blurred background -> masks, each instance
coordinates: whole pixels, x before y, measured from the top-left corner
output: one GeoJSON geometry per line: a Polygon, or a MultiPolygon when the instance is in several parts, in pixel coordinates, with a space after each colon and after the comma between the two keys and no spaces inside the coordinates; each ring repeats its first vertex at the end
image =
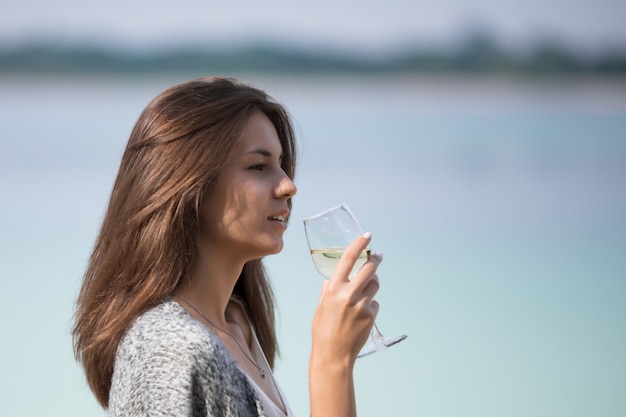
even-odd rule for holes
{"type": "Polygon", "coordinates": [[[30,1],[2,3],[0,17],[0,276],[5,297],[0,305],[0,414],[6,416],[104,416],[74,359],[70,335],[74,303],[128,135],[144,106],[165,88],[188,79],[211,74],[235,76],[264,89],[291,109],[300,140],[299,189],[284,252],[266,260],[278,298],[281,357],[275,372],[297,416],[308,415],[307,365],[311,322],[322,282],[309,259],[301,219],[332,205],[347,201],[365,229],[373,232],[373,250],[384,250],[378,323],[384,334],[408,333],[408,340],[382,353],[359,360],[355,371],[359,416],[622,416],[626,414],[626,110],[626,4],[622,1],[451,0],[435,3],[405,1],[241,2],[113,0],[105,3],[30,1]]]}

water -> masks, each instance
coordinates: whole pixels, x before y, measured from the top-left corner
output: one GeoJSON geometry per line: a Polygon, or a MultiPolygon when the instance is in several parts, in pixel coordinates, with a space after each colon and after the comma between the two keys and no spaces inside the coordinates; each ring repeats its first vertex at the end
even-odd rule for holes
{"type": "MultiPolygon", "coordinates": [[[[619,80],[541,80],[461,79],[277,78],[246,76],[285,103],[296,119],[300,140],[299,189],[284,252],[266,261],[279,299],[279,336],[283,352],[276,373],[297,416],[308,415],[307,367],[311,321],[322,281],[310,260],[300,220],[339,202],[348,202],[364,228],[373,232],[373,250],[382,250],[379,328],[390,335],[408,333],[409,339],[385,352],[359,360],[355,373],[359,416],[404,415],[468,416],[589,415],[618,416],[626,412],[623,388],[626,384],[626,303],[626,82],[619,80]]],[[[93,399],[72,356],[70,332],[73,305],[128,133],[143,107],[159,91],[187,77],[143,79],[45,79],[23,78],[0,79],[0,271],[5,297],[0,309],[3,338],[0,348],[2,416],[61,416],[104,415],[93,399]]]]}

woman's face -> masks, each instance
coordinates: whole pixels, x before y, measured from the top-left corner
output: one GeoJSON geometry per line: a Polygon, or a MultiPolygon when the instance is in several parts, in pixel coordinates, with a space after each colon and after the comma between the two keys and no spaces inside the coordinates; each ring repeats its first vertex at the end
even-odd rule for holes
{"type": "Polygon", "coordinates": [[[208,249],[239,257],[244,257],[245,261],[262,257],[269,254],[277,253],[283,248],[283,235],[287,227],[286,219],[289,213],[288,202],[296,193],[296,186],[281,168],[282,148],[275,128],[269,119],[259,110],[252,114],[245,127],[240,145],[234,155],[233,159],[220,174],[214,188],[205,201],[202,210],[202,232],[201,239],[208,245],[208,249]]]}

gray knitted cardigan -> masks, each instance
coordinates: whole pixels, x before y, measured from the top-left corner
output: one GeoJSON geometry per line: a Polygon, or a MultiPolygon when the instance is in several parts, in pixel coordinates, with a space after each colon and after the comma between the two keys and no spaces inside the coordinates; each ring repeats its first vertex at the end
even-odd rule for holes
{"type": "Polygon", "coordinates": [[[108,415],[112,417],[175,416],[203,417],[208,416],[232,417],[263,416],[263,410],[253,387],[215,334],[196,320],[171,298],[168,298],[139,317],[131,326],[119,344],[116,356],[109,399],[108,415]]]}

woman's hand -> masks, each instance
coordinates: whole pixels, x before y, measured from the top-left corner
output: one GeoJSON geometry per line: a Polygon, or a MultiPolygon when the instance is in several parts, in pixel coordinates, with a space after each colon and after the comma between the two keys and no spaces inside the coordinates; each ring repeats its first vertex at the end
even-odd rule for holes
{"type": "Polygon", "coordinates": [[[360,350],[367,340],[379,308],[378,303],[373,299],[379,288],[379,284],[376,271],[382,259],[382,254],[373,255],[350,281],[349,275],[362,252],[368,247],[371,239],[371,234],[367,233],[354,241],[346,250],[339,262],[334,274],[330,279],[323,282],[321,298],[313,320],[312,333],[312,354],[322,359],[345,364],[352,366],[360,350]]]}
{"type": "Polygon", "coordinates": [[[312,417],[356,417],[356,407],[353,376],[353,367],[359,352],[369,335],[379,308],[378,303],[373,299],[379,288],[378,278],[375,273],[382,259],[382,254],[373,255],[363,266],[351,281],[349,276],[360,255],[369,245],[372,234],[366,233],[351,244],[341,258],[333,276],[323,284],[321,297],[313,320],[312,333],[312,350],[309,365],[309,385],[312,417]]]}

